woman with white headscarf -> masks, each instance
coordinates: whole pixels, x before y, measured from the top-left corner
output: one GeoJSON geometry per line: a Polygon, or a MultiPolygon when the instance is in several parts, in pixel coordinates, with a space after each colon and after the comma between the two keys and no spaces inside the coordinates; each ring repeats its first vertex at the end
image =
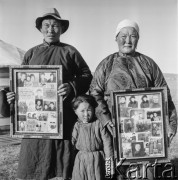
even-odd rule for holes
{"type": "Polygon", "coordinates": [[[171,98],[170,91],[159,67],[151,58],[136,51],[137,44],[139,39],[139,27],[137,23],[127,19],[120,22],[117,27],[115,37],[118,45],[119,51],[110,55],[103,60],[98,66],[95,72],[90,88],[91,95],[93,95],[98,103],[97,114],[98,118],[102,121],[103,127],[107,126],[110,131],[112,132],[113,123],[111,119],[111,104],[109,96],[111,91],[130,89],[144,88],[151,87],[167,87],[168,93],[169,122],[169,130],[168,135],[171,141],[174,136],[175,136],[177,128],[177,117],[176,110],[171,98]]]}

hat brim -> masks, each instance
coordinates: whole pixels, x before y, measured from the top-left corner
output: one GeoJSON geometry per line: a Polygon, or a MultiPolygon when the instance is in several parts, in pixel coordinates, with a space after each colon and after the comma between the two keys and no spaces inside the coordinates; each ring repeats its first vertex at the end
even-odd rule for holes
{"type": "Polygon", "coordinates": [[[62,26],[62,30],[61,34],[65,33],[67,30],[69,26],[69,21],[64,19],[59,18],[58,16],[52,15],[45,15],[47,16],[39,17],[36,19],[36,27],[40,32],[41,30],[42,21],[48,17],[52,17],[61,22],[62,26]]]}

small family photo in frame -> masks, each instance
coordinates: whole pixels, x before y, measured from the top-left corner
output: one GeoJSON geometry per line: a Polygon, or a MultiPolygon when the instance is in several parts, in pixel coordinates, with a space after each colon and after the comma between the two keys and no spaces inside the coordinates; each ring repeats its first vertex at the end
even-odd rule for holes
{"type": "Polygon", "coordinates": [[[115,92],[111,92],[112,108],[112,117],[115,124],[115,146],[118,162],[122,158],[126,158],[127,162],[133,162],[141,160],[145,160],[145,161],[153,159],[167,160],[167,151],[168,143],[167,136],[168,118],[167,95],[167,89],[163,87],[159,88],[138,89],[132,90],[122,90],[115,92]]]}
{"type": "Polygon", "coordinates": [[[10,85],[11,91],[15,92],[15,102],[12,109],[15,113],[11,113],[11,119],[10,134],[12,137],[27,138],[32,138],[55,139],[63,139],[63,114],[62,97],[57,95],[57,89],[60,84],[62,84],[62,66],[48,66],[45,65],[41,66],[10,66],[10,85]]]}

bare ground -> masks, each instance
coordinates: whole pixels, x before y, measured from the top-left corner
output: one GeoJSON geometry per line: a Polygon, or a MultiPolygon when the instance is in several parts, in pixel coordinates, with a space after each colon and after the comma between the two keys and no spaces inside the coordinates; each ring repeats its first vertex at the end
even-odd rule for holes
{"type": "Polygon", "coordinates": [[[0,147],[0,180],[15,180],[17,170],[19,155],[20,149],[20,145],[5,145],[0,147]]]}
{"type": "MultiPolygon", "coordinates": [[[[19,156],[20,149],[20,145],[6,145],[4,146],[0,146],[0,180],[15,180],[16,176],[17,169],[19,156]]],[[[178,175],[178,134],[177,134],[173,141],[171,146],[169,150],[169,158],[174,161],[173,162],[175,166],[175,173],[177,177],[178,175]]]]}

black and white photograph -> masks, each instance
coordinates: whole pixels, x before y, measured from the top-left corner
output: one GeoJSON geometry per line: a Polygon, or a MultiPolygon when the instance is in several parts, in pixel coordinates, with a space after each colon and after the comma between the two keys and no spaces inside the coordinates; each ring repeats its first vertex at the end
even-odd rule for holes
{"type": "Polygon", "coordinates": [[[158,122],[160,123],[153,122],[155,123],[152,123],[152,136],[161,136],[162,134],[162,123],[158,122]]]}
{"type": "Polygon", "coordinates": [[[131,144],[132,148],[132,153],[133,157],[142,157],[146,156],[146,154],[143,142],[135,142],[131,144]]]}
{"type": "Polygon", "coordinates": [[[129,118],[130,119],[125,119],[124,122],[124,131],[125,133],[129,133],[134,132],[134,120],[129,118]]]}
{"type": "Polygon", "coordinates": [[[0,107],[0,179],[5,180],[11,179],[36,180],[102,180],[106,179],[120,180],[122,172],[125,180],[138,175],[135,179],[147,177],[151,180],[169,176],[178,177],[178,135],[177,131],[178,87],[178,0],[151,0],[147,1],[139,0],[61,0],[0,0],[0,107]],[[86,95],[91,96],[95,102],[90,107],[85,103],[80,103],[73,107],[74,100],[86,95]],[[155,168],[147,168],[147,173],[144,173],[144,164],[149,163],[154,165],[155,161],[161,164],[156,173],[152,172],[155,168]],[[128,173],[128,165],[139,163],[139,172],[128,173]],[[175,166],[170,173],[163,173],[166,168],[163,163],[169,162],[175,166]],[[86,107],[87,116],[81,116],[79,109],[86,107]],[[61,66],[59,72],[53,67],[61,66]],[[95,155],[88,158],[91,153],[95,155]],[[11,71],[12,67],[16,71],[11,71]],[[84,118],[87,123],[83,123],[84,118]],[[93,132],[93,128],[98,130],[93,132]]]}

